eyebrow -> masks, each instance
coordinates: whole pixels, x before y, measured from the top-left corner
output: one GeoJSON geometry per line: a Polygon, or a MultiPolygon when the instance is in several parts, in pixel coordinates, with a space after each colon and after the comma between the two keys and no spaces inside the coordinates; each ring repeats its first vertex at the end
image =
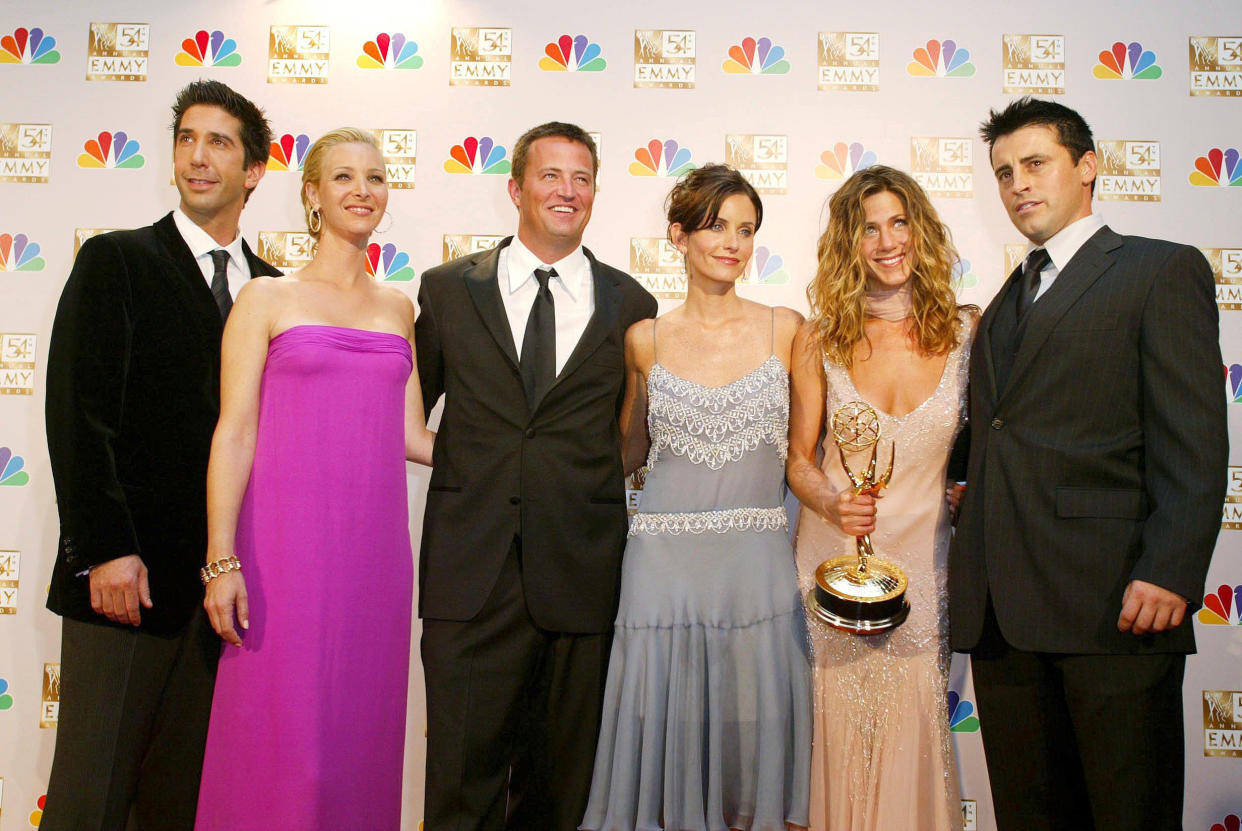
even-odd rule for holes
{"type": "MultiPolygon", "coordinates": [[[[234,139],[230,135],[213,131],[207,131],[203,134],[208,138],[218,138],[233,143],[234,139]]],[[[183,127],[178,130],[177,135],[179,137],[186,135],[195,135],[195,131],[187,127],[183,127]]]]}

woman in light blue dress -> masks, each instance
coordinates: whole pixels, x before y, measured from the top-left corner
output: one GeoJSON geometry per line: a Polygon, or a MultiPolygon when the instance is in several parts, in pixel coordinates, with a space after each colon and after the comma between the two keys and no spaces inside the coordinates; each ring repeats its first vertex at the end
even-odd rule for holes
{"type": "Polygon", "coordinates": [[[686,256],[687,301],[660,318],[634,324],[626,336],[627,390],[621,415],[627,473],[647,464],[640,508],[631,521],[590,801],[581,828],[596,831],[782,831],[807,825],[811,729],[810,674],[807,633],[783,503],[791,343],[803,318],[792,309],[767,307],[739,297],[734,286],[746,271],[763,214],[759,196],[738,172],[722,165],[709,165],[692,172],[674,187],[668,198],[669,240],[686,256]]]}

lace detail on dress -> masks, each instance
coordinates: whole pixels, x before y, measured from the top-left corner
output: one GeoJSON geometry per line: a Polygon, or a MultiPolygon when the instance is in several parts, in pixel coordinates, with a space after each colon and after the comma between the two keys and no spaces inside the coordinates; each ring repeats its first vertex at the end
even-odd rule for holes
{"type": "Polygon", "coordinates": [[[785,460],[788,446],[787,425],[789,409],[787,369],[773,354],[754,370],[731,383],[720,387],[708,387],[676,376],[658,364],[653,365],[648,378],[648,428],[651,439],[647,465],[652,467],[666,448],[696,464],[705,464],[712,470],[720,470],[726,463],[737,460],[763,442],[774,446],[780,459],[785,460]]]}
{"type": "Polygon", "coordinates": [[[649,513],[638,512],[631,517],[629,532],[631,537],[641,534],[666,534],[677,535],[685,533],[700,534],[706,532],[723,533],[734,530],[745,531],[787,530],[788,522],[787,515],[783,507],[759,508],[748,507],[697,512],[649,513]]]}

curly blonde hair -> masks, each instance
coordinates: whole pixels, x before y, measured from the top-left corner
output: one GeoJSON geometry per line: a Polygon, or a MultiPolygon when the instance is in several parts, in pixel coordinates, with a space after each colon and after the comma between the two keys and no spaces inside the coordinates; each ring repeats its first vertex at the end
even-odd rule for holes
{"type": "Polygon", "coordinates": [[[856,346],[865,340],[865,302],[870,265],[861,256],[860,245],[865,225],[864,199],[882,192],[892,192],[902,203],[911,230],[907,254],[913,261],[910,282],[914,323],[911,335],[924,355],[941,355],[958,345],[961,335],[958,319],[959,307],[950,281],[959,258],[948,231],[921,186],[910,176],[889,166],[875,165],[855,172],[829,200],[829,221],[817,244],[817,271],[807,289],[815,340],[825,356],[848,369],[852,364],[856,346]]]}
{"type": "Polygon", "coordinates": [[[320,183],[323,173],[322,169],[324,156],[330,148],[343,144],[359,143],[371,146],[382,156],[382,150],[378,138],[368,130],[350,127],[341,127],[324,134],[311,145],[304,160],[302,177],[301,200],[309,233],[317,241],[321,232],[310,230],[312,206],[307,193],[306,185],[310,182],[320,183]]]}

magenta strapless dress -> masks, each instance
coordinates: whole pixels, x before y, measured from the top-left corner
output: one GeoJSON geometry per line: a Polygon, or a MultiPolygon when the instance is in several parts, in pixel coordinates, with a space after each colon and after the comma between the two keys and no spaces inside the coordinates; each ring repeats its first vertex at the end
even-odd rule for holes
{"type": "Polygon", "coordinates": [[[249,596],[250,624],[241,649],[224,646],[214,694],[196,823],[198,831],[308,831],[312,829],[396,831],[400,821],[413,573],[409,534],[404,443],[404,393],[412,367],[410,344],[401,335],[304,324],[272,338],[262,379],[255,460],[239,517],[236,546],[249,596]]]}

